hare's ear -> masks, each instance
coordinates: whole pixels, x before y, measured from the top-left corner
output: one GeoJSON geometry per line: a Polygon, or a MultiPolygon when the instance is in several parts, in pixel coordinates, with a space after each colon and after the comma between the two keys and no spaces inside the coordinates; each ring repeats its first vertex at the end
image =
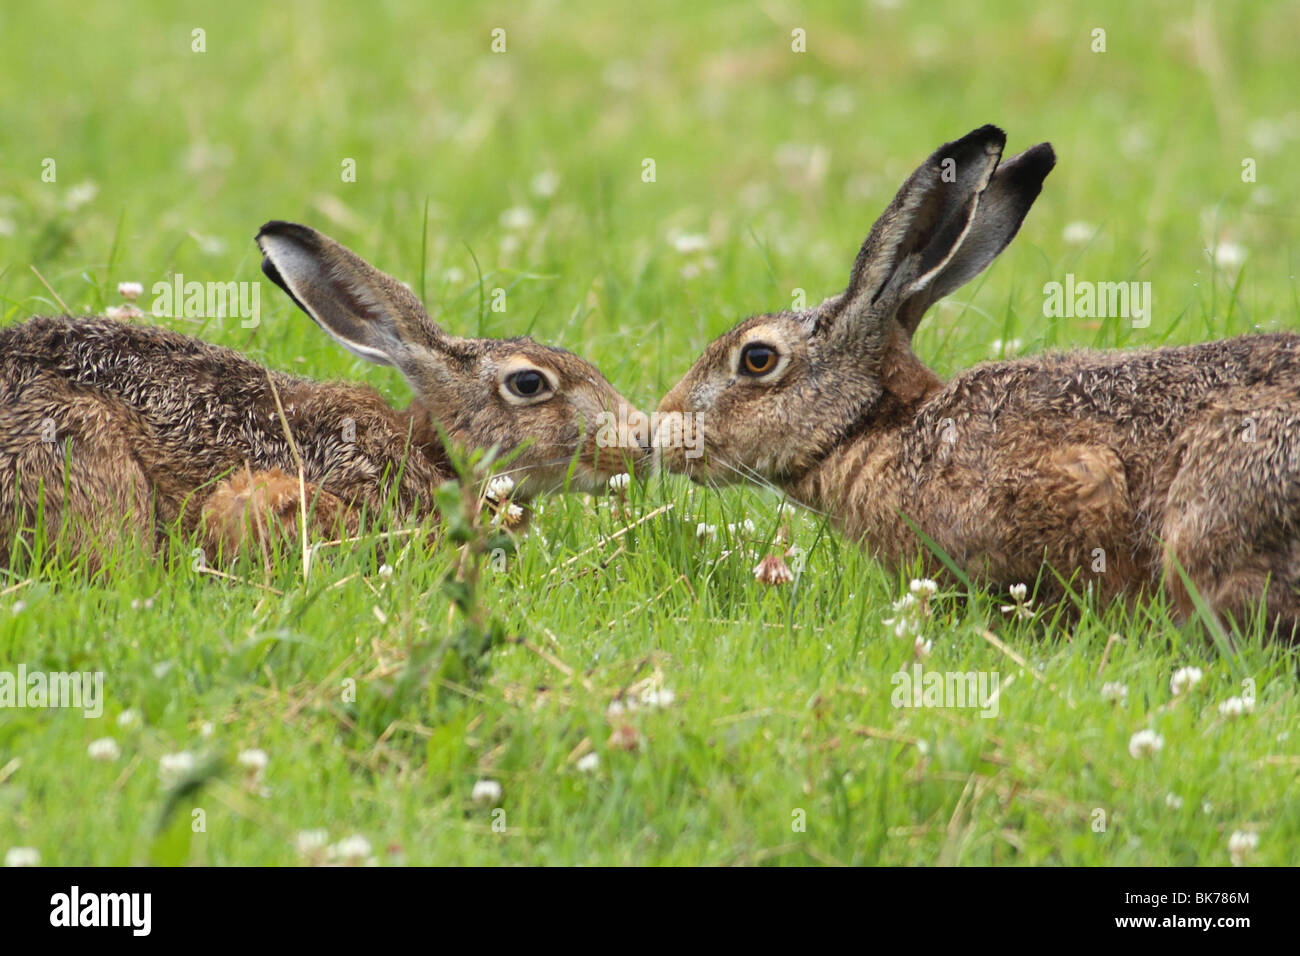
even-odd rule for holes
{"type": "Polygon", "coordinates": [[[1013,237],[1054,161],[1050,146],[1042,144],[998,167],[1006,135],[996,127],[987,125],[939,148],[910,176],[873,227],[855,261],[848,288],[835,311],[835,323],[849,333],[880,335],[883,319],[891,313],[910,336],[928,306],[981,271],[1013,237]],[[986,210],[985,199],[993,200],[986,210]]]}
{"type": "Polygon", "coordinates": [[[969,227],[952,255],[928,276],[923,276],[901,305],[895,316],[910,338],[930,305],[958,288],[987,268],[1016,235],[1030,208],[1040,193],[1044,180],[1055,165],[1055,155],[1050,143],[1041,143],[1000,164],[977,202],[969,227]]]}
{"type": "Polygon", "coordinates": [[[434,324],[415,295],[394,278],[378,270],[335,241],[304,225],[273,220],[262,227],[255,239],[263,254],[262,271],[326,332],[347,349],[371,362],[398,367],[409,378],[428,365],[430,354],[445,350],[447,336],[434,324]]]}

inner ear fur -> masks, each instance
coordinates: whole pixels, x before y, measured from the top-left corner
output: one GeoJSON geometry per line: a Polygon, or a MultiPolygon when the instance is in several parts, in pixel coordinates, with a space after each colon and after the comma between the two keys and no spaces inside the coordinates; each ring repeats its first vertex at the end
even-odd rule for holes
{"type": "Polygon", "coordinates": [[[281,220],[266,223],[255,238],[264,256],[262,271],[326,332],[348,350],[372,362],[399,367],[409,377],[430,352],[445,350],[448,339],[430,318],[416,296],[399,281],[377,269],[342,245],[306,226],[281,220]]]}
{"type": "Polygon", "coordinates": [[[1015,235],[1056,160],[1050,144],[1042,143],[999,165],[1006,136],[1002,130],[989,124],[939,148],[909,176],[872,228],[855,261],[848,286],[830,323],[836,332],[868,343],[886,338],[882,325],[896,324],[910,338],[928,307],[985,269],[1015,235]]]}

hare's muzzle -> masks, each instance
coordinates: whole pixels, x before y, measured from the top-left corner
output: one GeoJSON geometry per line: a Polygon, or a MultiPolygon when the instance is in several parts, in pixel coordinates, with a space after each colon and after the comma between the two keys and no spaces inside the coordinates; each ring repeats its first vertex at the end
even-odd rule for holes
{"type": "Polygon", "coordinates": [[[704,435],[698,413],[684,410],[671,392],[651,418],[653,460],[656,468],[696,477],[697,466],[702,465],[704,435]]]}
{"type": "Polygon", "coordinates": [[[625,472],[632,473],[646,473],[651,469],[653,461],[653,433],[651,416],[629,405],[620,405],[617,411],[602,414],[600,427],[595,436],[596,452],[599,476],[604,477],[625,472]],[[608,470],[611,475],[603,475],[608,470]]]}

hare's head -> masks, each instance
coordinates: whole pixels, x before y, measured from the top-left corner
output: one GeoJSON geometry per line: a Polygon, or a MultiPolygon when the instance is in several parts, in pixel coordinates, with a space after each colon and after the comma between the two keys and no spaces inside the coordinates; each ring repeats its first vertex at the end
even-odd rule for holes
{"type": "Polygon", "coordinates": [[[711,343],[687,374],[662,400],[654,445],[662,467],[719,484],[746,479],[784,484],[793,482],[838,444],[873,427],[901,406],[911,406],[940,383],[911,353],[910,338],[929,306],[982,271],[1013,238],[1056,160],[1049,144],[1040,144],[999,165],[1006,134],[988,125],[938,149],[909,177],[872,228],[855,261],[846,291],[807,311],[774,313],[749,318],[711,343]]]}
{"type": "Polygon", "coordinates": [[[263,254],[263,272],[336,341],[363,359],[397,368],[415,390],[418,412],[440,427],[454,444],[468,448],[492,448],[517,453],[507,467],[517,486],[516,498],[557,490],[566,484],[581,490],[602,491],[611,476],[648,465],[649,441],[646,427],[608,427],[617,422],[637,422],[645,417],[619,394],[593,365],[566,351],[541,345],[524,336],[505,340],[455,338],[447,334],[431,318],[411,290],[319,232],[295,223],[272,221],[263,226],[256,239],[263,254]]]}

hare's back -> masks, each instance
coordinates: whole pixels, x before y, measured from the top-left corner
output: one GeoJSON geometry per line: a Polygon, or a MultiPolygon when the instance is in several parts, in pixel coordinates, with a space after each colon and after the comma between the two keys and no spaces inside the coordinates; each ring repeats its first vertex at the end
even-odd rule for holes
{"type": "Polygon", "coordinates": [[[238,352],[167,329],[134,325],[103,318],[41,317],[0,330],[0,411],[22,431],[36,431],[35,421],[52,421],[58,433],[75,433],[73,405],[102,405],[103,415],[131,431],[130,443],[143,458],[159,461],[162,472],[181,472],[186,482],[203,481],[239,463],[270,458],[291,460],[279,421],[272,384],[287,406],[311,397],[325,386],[270,371],[238,352]]]}
{"type": "Polygon", "coordinates": [[[259,381],[264,388],[268,372],[261,366],[236,351],[167,329],[133,325],[105,318],[63,317],[36,317],[22,324],[0,329],[0,397],[10,396],[33,378],[54,376],[70,387],[92,389],[114,397],[142,411],[158,410],[176,413],[204,398],[206,393],[239,394],[259,381]]]}
{"type": "Polygon", "coordinates": [[[1085,351],[1057,353],[978,366],[954,377],[927,405],[922,414],[937,423],[946,417],[1001,431],[1020,422],[1038,432],[1069,437],[1092,426],[1133,442],[1174,437],[1199,410],[1218,396],[1243,389],[1291,388],[1300,399],[1300,333],[1269,333],[1193,345],[1131,351],[1085,351]]]}

